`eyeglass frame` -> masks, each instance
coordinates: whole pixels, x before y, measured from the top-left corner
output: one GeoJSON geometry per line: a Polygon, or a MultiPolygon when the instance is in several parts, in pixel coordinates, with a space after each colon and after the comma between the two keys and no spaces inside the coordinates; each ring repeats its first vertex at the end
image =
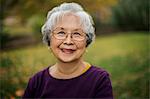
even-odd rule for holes
{"type": "MultiPolygon", "coordinates": [[[[83,39],[82,40],[77,40],[73,38],[72,34],[73,34],[73,32],[70,33],[68,33],[65,30],[64,28],[61,28],[62,30],[60,32],[63,31],[64,33],[66,33],[64,38],[62,39],[61,38],[57,38],[55,35],[56,33],[55,32],[57,28],[53,30],[51,34],[52,36],[55,37],[56,39],[58,39],[58,40],[65,40],[68,37],[69,34],[71,34],[71,39],[76,41],[82,41],[85,40],[87,35],[85,32],[84,33],[82,29],[80,29],[82,31],[81,33],[83,34],[83,39]],[[65,31],[65,32],[64,32],[65,31]]],[[[75,30],[74,32],[76,32],[75,30]]],[[[75,29],[78,30],[78,29],[75,29]]]]}

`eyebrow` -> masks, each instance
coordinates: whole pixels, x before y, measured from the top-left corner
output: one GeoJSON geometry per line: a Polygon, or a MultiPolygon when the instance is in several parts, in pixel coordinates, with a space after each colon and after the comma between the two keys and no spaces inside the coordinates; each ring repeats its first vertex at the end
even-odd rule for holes
{"type": "MultiPolygon", "coordinates": [[[[62,27],[58,27],[53,30],[57,30],[56,29],[66,30],[66,29],[62,27]]],[[[83,29],[78,28],[76,29],[72,30],[74,31],[81,30],[83,29]]]]}

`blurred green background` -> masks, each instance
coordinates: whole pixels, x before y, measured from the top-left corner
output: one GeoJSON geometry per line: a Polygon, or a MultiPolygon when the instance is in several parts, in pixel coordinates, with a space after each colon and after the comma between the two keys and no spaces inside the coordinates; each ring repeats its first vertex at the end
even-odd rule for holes
{"type": "Polygon", "coordinates": [[[150,2],[147,0],[0,0],[1,7],[0,12],[0,52],[0,98],[9,98],[13,99],[16,98],[20,98],[24,92],[24,90],[30,77],[37,72],[56,62],[56,60],[52,54],[42,42],[42,36],[40,30],[42,25],[46,19],[46,15],[49,10],[63,2],[70,2],[74,1],[80,4],[93,16],[95,24],[97,37],[94,43],[88,47],[88,52],[84,56],[85,60],[94,65],[99,66],[107,70],[110,74],[111,81],[112,81],[114,97],[117,99],[129,99],[133,98],[144,99],[149,99],[149,67],[150,57],[149,48],[150,44],[149,39],[150,39],[149,30],[149,12],[150,2]]]}

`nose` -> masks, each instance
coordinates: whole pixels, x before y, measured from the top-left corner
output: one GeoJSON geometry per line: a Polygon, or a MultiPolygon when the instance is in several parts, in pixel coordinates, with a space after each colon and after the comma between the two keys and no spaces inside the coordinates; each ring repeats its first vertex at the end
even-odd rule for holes
{"type": "Polygon", "coordinates": [[[68,45],[72,45],[73,43],[71,35],[71,33],[69,33],[66,37],[66,38],[63,43],[68,45]]]}

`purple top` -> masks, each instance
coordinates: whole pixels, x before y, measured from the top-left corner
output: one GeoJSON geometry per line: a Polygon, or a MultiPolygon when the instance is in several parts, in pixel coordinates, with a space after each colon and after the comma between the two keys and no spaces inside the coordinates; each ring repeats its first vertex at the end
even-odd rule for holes
{"type": "Polygon", "coordinates": [[[108,73],[104,70],[97,67],[91,66],[86,72],[77,77],[69,79],[59,79],[52,77],[49,73],[49,67],[39,72],[31,78],[30,79],[27,87],[24,94],[23,98],[100,98],[113,99],[111,82],[110,81],[108,73]]]}

